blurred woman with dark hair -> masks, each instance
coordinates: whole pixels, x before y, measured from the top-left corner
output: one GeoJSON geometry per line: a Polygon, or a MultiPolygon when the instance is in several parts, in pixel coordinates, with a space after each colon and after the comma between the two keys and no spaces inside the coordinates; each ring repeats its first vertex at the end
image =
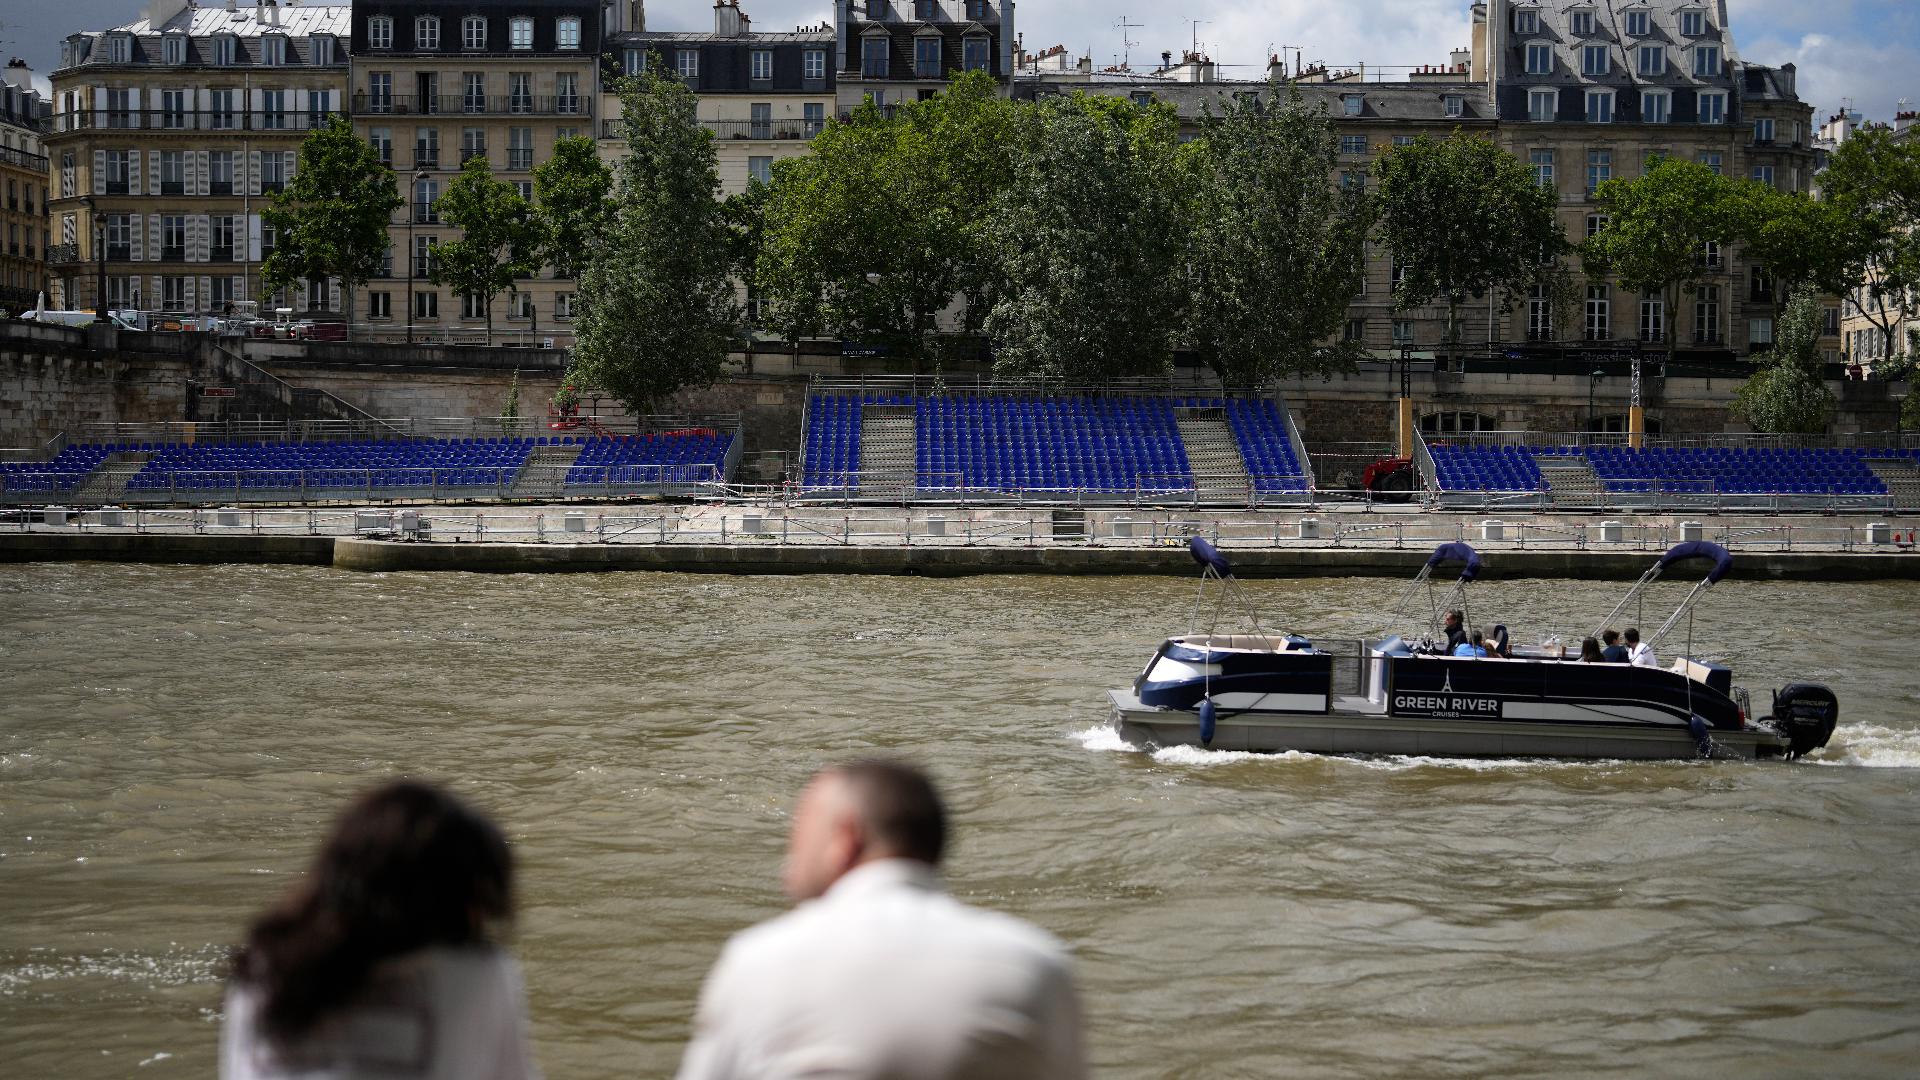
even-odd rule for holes
{"type": "Polygon", "coordinates": [[[245,944],[235,951],[221,1046],[221,1075],[232,1080],[298,1077],[308,1080],[343,1080],[356,1077],[489,1078],[508,1080],[535,1076],[526,1034],[524,993],[517,964],[489,938],[491,929],[512,917],[512,859],[503,836],[492,822],[443,791],[420,782],[398,781],[364,794],[339,816],[304,880],[252,925],[245,944]]]}

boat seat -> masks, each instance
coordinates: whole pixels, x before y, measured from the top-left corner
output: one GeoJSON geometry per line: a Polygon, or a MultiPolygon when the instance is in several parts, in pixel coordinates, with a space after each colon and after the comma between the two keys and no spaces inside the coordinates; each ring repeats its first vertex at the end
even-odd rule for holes
{"type": "Polygon", "coordinates": [[[1731,670],[1723,666],[1683,658],[1676,660],[1668,669],[1674,673],[1703,684],[1723,694],[1731,694],[1731,670]]]}

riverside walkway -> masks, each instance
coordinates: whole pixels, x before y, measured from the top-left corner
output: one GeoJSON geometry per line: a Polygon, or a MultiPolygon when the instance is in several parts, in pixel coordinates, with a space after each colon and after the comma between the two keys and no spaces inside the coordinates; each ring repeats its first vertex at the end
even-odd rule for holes
{"type": "Polygon", "coordinates": [[[1520,521],[1423,512],[1308,515],[1258,512],[965,510],[868,508],[833,513],[792,506],[660,505],[614,507],[562,505],[481,509],[466,506],[354,509],[113,510],[21,515],[0,523],[0,561],[76,560],[295,563],[364,571],[457,570],[492,572],[662,571],[767,574],[1191,574],[1184,541],[1201,534],[1234,554],[1238,571],[1246,577],[1405,576],[1439,543],[1464,540],[1486,553],[1490,577],[1634,579],[1644,571],[1648,555],[1685,540],[1708,539],[1737,552],[1741,576],[1829,580],[1920,579],[1919,521],[1832,517],[1606,518],[1532,515],[1520,521]]]}

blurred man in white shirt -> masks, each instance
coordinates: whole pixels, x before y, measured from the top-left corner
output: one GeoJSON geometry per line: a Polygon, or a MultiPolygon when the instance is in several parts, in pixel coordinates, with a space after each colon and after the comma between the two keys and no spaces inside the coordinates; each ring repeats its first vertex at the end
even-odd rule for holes
{"type": "Polygon", "coordinates": [[[860,761],[823,770],[807,787],[796,806],[782,882],[796,909],[741,933],[729,942],[703,988],[694,1033],[678,1074],[684,1080],[807,1078],[811,1080],[1013,1080],[1085,1077],[1079,1005],[1067,955],[1058,940],[1017,918],[966,906],[945,894],[936,871],[946,840],[944,809],[929,780],[916,769],[885,761],[860,761]]]}
{"type": "Polygon", "coordinates": [[[1630,626],[1624,633],[1623,639],[1627,647],[1631,664],[1637,667],[1657,668],[1659,666],[1656,654],[1650,645],[1642,643],[1638,629],[1630,626]]]}

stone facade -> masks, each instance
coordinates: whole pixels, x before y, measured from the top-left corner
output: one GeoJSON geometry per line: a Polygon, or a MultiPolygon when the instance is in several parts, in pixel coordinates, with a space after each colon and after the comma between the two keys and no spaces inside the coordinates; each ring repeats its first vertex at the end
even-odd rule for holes
{"type": "MultiPolygon", "coordinates": [[[[339,5],[246,6],[228,10],[168,0],[150,17],[108,30],[75,34],[63,43],[62,67],[52,75],[55,109],[45,147],[52,170],[57,292],[61,308],[92,308],[98,301],[99,261],[104,257],[107,300],[111,307],[192,315],[222,313],[227,304],[260,298],[259,264],[272,250],[274,238],[261,221],[260,210],[297,170],[299,144],[307,132],[345,109],[349,6],[339,5]]],[[[338,283],[318,280],[269,298],[264,306],[322,312],[342,310],[338,283]]]]}
{"type": "Polygon", "coordinates": [[[48,164],[42,143],[49,125],[49,103],[32,87],[31,72],[22,60],[14,59],[6,66],[4,83],[0,83],[0,187],[4,187],[4,202],[0,202],[0,233],[4,233],[4,246],[0,248],[0,311],[17,312],[31,308],[50,284],[45,261],[51,241],[47,204],[49,199],[48,164]]]}

